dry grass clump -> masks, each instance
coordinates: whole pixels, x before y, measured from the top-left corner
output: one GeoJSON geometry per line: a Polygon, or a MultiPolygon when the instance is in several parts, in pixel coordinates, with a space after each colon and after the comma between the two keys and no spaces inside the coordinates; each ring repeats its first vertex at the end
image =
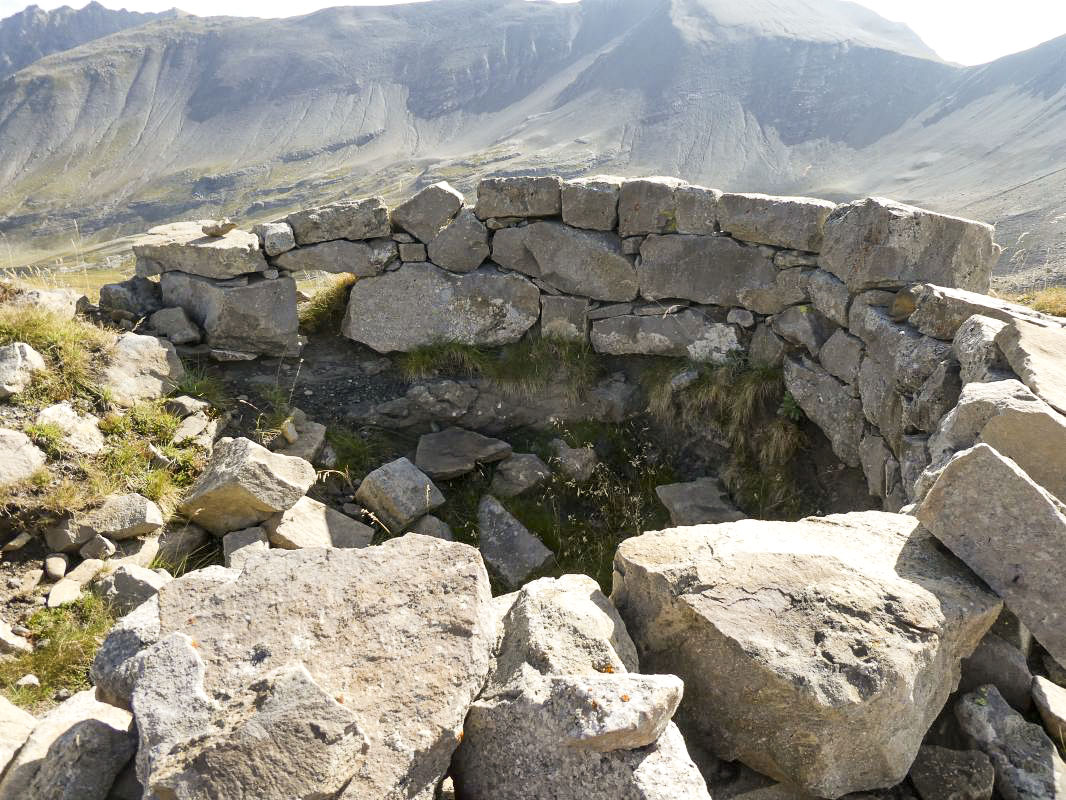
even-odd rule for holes
{"type": "Polygon", "coordinates": [[[309,334],[338,329],[345,313],[350,290],[357,280],[355,275],[343,275],[336,278],[323,288],[316,291],[306,303],[302,304],[299,313],[299,321],[301,329],[309,334]]]}
{"type": "Polygon", "coordinates": [[[485,349],[457,342],[440,342],[423,346],[396,356],[394,361],[401,374],[408,380],[423,379],[440,373],[470,376],[483,374],[490,357],[485,349]]]}
{"type": "Polygon", "coordinates": [[[86,593],[73,603],[54,609],[42,609],[34,613],[26,623],[35,646],[32,652],[19,654],[9,659],[0,661],[0,689],[11,702],[33,711],[49,705],[58,690],[76,692],[90,687],[89,668],[96,653],[114,620],[105,602],[91,593],[86,593]],[[15,686],[15,682],[27,674],[33,674],[40,680],[40,686],[15,686]]]}
{"type": "Polygon", "coordinates": [[[1066,317],[1066,287],[1051,287],[1046,289],[1034,290],[1017,294],[1008,294],[1004,296],[1006,300],[1028,306],[1039,312],[1055,316],[1066,317]]]}
{"type": "Polygon", "coordinates": [[[748,365],[744,360],[735,360],[721,366],[694,364],[671,360],[659,360],[646,368],[643,379],[649,398],[649,413],[660,423],[683,431],[696,432],[709,430],[719,435],[730,448],[730,460],[722,476],[736,503],[746,512],[764,518],[789,518],[798,516],[809,510],[794,471],[795,456],[808,444],[802,429],[803,414],[785,389],[781,369],[748,365]]]}
{"type": "Polygon", "coordinates": [[[116,338],[114,333],[82,319],[72,318],[39,307],[0,305],[0,346],[23,341],[45,356],[49,368],[37,375],[29,388],[17,396],[18,402],[26,405],[51,404],[79,398],[96,399],[100,398],[100,389],[95,374],[103,352],[113,344],[116,338]]]}

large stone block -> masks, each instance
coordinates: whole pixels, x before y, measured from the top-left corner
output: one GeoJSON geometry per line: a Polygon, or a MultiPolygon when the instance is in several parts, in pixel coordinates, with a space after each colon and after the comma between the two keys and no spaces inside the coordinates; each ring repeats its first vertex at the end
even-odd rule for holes
{"type": "Polygon", "coordinates": [[[556,216],[561,213],[561,179],[553,176],[539,177],[526,176],[518,177],[484,179],[478,185],[475,212],[479,219],[515,217],[537,217],[556,216]]]}
{"type": "Polygon", "coordinates": [[[741,761],[760,772],[817,796],[830,798],[896,784],[906,776],[925,735],[958,681],[961,658],[969,655],[998,615],[1001,603],[957,561],[942,553],[913,517],[877,512],[864,512],[793,522],[744,521],[653,532],[622,542],[616,555],[612,599],[636,644],[644,669],[681,676],[686,687],[677,721],[690,740],[705,745],[719,758],[741,761]]]}
{"type": "Polygon", "coordinates": [[[913,305],[913,309],[906,321],[924,334],[948,341],[952,341],[961,325],[972,316],[977,314],[1007,323],[1017,320],[1030,321],[1045,327],[1061,327],[1061,322],[1023,306],[975,292],[929,284],[920,284],[900,292],[893,306],[901,315],[913,305]]]}
{"type": "Polygon", "coordinates": [[[956,454],[941,471],[915,512],[920,522],[997,592],[1054,658],[1066,662],[1066,587],[1060,577],[1066,573],[1066,508],[1028,476],[1019,466],[984,443],[956,454]]]}
{"type": "Polygon", "coordinates": [[[431,262],[450,271],[460,273],[469,273],[481,265],[489,256],[490,252],[488,230],[470,209],[464,209],[427,244],[428,257],[431,262]]]}
{"type": "Polygon", "coordinates": [[[375,515],[382,525],[395,534],[401,532],[414,521],[444,504],[444,498],[430,478],[407,459],[400,458],[373,471],[364,478],[355,495],[356,500],[375,515]]]}
{"type": "Polygon", "coordinates": [[[549,567],[554,561],[554,553],[502,506],[498,500],[490,495],[486,495],[480,500],[477,511],[479,548],[487,566],[504,585],[511,589],[518,588],[533,575],[549,567]]]}
{"type": "Polygon", "coordinates": [[[813,270],[801,268],[780,269],[770,286],[741,289],[738,294],[741,304],[746,308],[759,314],[768,315],[779,314],[791,306],[806,303],[810,298],[809,283],[813,270]]]}
{"type": "Polygon", "coordinates": [[[825,220],[837,205],[827,201],[803,197],[780,197],[756,194],[725,193],[718,200],[718,223],[721,230],[740,240],[814,253],[821,249],[825,220]]]}
{"type": "Polygon", "coordinates": [[[465,201],[463,195],[446,182],[438,182],[423,189],[411,198],[394,209],[392,213],[393,225],[411,234],[424,244],[430,243],[444,227],[452,221],[462,208],[465,201]]]}
{"type": "Polygon", "coordinates": [[[493,257],[503,266],[543,280],[562,292],[604,301],[626,301],[635,299],[638,290],[637,271],[631,258],[623,255],[620,237],[612,233],[576,229],[557,222],[538,222],[528,226],[498,232],[494,238],[493,257]]]}
{"type": "Polygon", "coordinates": [[[541,334],[546,337],[581,343],[588,342],[588,299],[577,297],[541,295],[541,334]]]}
{"type": "MultiPolygon", "coordinates": [[[[185,373],[183,365],[172,343],[150,336],[127,332],[120,335],[108,355],[108,364],[104,371],[102,382],[114,403],[122,407],[131,407],[142,401],[156,399],[172,391],[185,373]]],[[[187,275],[191,281],[198,279],[187,275]]],[[[181,273],[169,273],[177,276],[181,273]]]]}
{"type": "Polygon", "coordinates": [[[651,234],[678,233],[678,203],[677,190],[686,184],[679,179],[667,177],[651,177],[624,181],[620,191],[618,213],[619,217],[618,226],[619,234],[624,237],[651,234]]]}
{"type": "Polygon", "coordinates": [[[286,222],[273,222],[255,225],[253,231],[258,237],[264,253],[268,256],[277,256],[294,248],[296,243],[292,227],[286,222]]]}
{"type": "Polygon", "coordinates": [[[215,445],[210,462],[179,508],[187,518],[219,536],[232,531],[252,527],[293,506],[305,494],[317,477],[314,468],[304,460],[274,453],[245,438],[223,438],[215,445]]]}
{"type": "Polygon", "coordinates": [[[773,288],[779,272],[770,259],[756,247],[744,246],[727,237],[680,235],[651,235],[641,245],[641,261],[639,273],[641,295],[650,300],[673,298],[692,300],[699,303],[727,306],[744,305],[741,296],[745,290],[773,288]]]}
{"type": "Polygon", "coordinates": [[[381,238],[361,241],[335,240],[289,250],[274,259],[275,266],[292,271],[322,271],[330,273],[349,273],[361,277],[367,277],[379,274],[398,257],[397,244],[390,239],[381,238]]]}
{"type": "Polygon", "coordinates": [[[29,479],[34,473],[43,468],[46,462],[46,455],[35,446],[30,438],[20,431],[0,428],[0,488],[14,485],[29,479]]]}
{"type": "Polygon", "coordinates": [[[973,382],[986,382],[1000,380],[1012,374],[1008,363],[995,342],[996,335],[1005,327],[1006,323],[996,319],[975,314],[961,324],[956,332],[952,347],[954,356],[960,362],[960,379],[964,385],[973,382]]]}
{"type": "Polygon", "coordinates": [[[370,527],[309,497],[302,497],[290,508],[274,515],[263,522],[262,529],[273,546],[288,550],[316,547],[357,548],[369,546],[375,534],[370,527]]]}
{"type": "Polygon", "coordinates": [[[197,571],[166,585],[158,597],[160,641],[138,657],[132,704],[139,728],[138,777],[152,796],[251,798],[281,800],[297,797],[432,798],[458,744],[466,710],[485,683],[496,632],[488,577],[476,550],[464,545],[421,536],[406,536],[373,548],[278,551],[247,561],[242,572],[227,571],[224,580],[203,581],[197,571]]]}
{"type": "Polygon", "coordinates": [[[428,264],[406,264],[398,270],[357,282],[352,289],[342,331],[345,336],[382,352],[408,351],[444,341],[475,345],[496,346],[516,341],[537,322],[540,312],[540,292],[530,281],[518,275],[504,274],[487,267],[466,275],[455,275],[428,264]]]}
{"type": "Polygon", "coordinates": [[[106,284],[100,288],[99,305],[102,309],[124,311],[139,317],[147,316],[163,308],[159,284],[139,275],[135,275],[128,280],[112,284],[106,284]]]}
{"type": "Polygon", "coordinates": [[[268,265],[260,248],[258,236],[245,231],[234,230],[221,237],[206,236],[202,230],[205,220],[174,223],[153,228],[137,239],[132,248],[137,260],[136,270],[138,276],[144,277],[176,271],[212,278],[224,279],[267,270],[268,265]]]}
{"type": "Polygon", "coordinates": [[[868,198],[837,207],[826,221],[821,260],[825,268],[846,283],[852,292],[875,288],[897,288],[924,281],[947,287],[982,293],[989,291],[991,271],[1001,251],[993,242],[993,228],[986,224],[940,214],[880,198],[868,198]]]}
{"type": "Polygon", "coordinates": [[[1066,329],[1059,327],[1045,327],[1015,319],[996,335],[995,342],[1013,370],[1034,393],[1061,413],[1066,413],[1066,329]]]}
{"type": "Polygon", "coordinates": [[[595,230],[612,231],[617,225],[619,192],[624,179],[611,176],[597,176],[571,180],[563,182],[561,192],[561,208],[562,218],[565,223],[575,227],[595,230]]]}
{"type": "Polygon", "coordinates": [[[339,239],[359,240],[390,237],[392,232],[389,211],[381,197],[343,201],[290,214],[286,220],[292,228],[297,245],[305,245],[339,239]]]}
{"type": "Polygon", "coordinates": [[[167,273],[160,279],[165,305],[182,307],[204,331],[206,343],[215,349],[274,355],[296,355],[301,347],[298,330],[297,296],[295,280],[287,277],[271,280],[259,279],[233,284],[181,273],[167,273]]]}
{"type": "Polygon", "coordinates": [[[831,442],[834,453],[847,464],[854,467],[860,465],[859,448],[864,426],[862,403],[848,386],[827,373],[822,367],[810,360],[790,358],[784,361],[785,386],[807,416],[824,432],[831,442]]]}
{"type": "Polygon", "coordinates": [[[591,338],[592,346],[597,352],[615,355],[637,354],[679,357],[706,363],[724,363],[734,353],[743,349],[734,326],[712,321],[703,313],[697,310],[687,310],[661,316],[621,316],[595,321],[592,327],[591,338]]]}

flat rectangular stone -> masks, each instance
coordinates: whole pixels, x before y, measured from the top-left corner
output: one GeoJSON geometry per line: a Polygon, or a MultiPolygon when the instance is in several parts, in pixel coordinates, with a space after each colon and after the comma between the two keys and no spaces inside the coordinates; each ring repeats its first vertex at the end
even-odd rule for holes
{"type": "Polygon", "coordinates": [[[725,193],[718,199],[718,223],[721,230],[740,240],[809,252],[816,252],[821,249],[825,220],[837,205],[827,201],[804,197],[781,197],[758,194],[725,193]]]}
{"type": "Polygon", "coordinates": [[[629,315],[594,321],[590,341],[597,352],[615,355],[638,354],[689,358],[694,361],[713,363],[725,363],[732,353],[743,349],[734,326],[712,321],[697,310],[688,310],[664,316],[643,316],[629,315]]]}
{"type": "Polygon", "coordinates": [[[1066,329],[1045,327],[1029,322],[1014,320],[996,335],[995,341],[1013,370],[1034,393],[1061,413],[1066,413],[1066,329]]]}

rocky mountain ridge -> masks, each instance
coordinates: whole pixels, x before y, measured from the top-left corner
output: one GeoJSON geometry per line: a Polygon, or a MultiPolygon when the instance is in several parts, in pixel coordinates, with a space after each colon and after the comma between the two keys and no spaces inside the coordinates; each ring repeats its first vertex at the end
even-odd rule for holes
{"type": "Polygon", "coordinates": [[[390,195],[447,178],[468,190],[479,175],[556,171],[567,177],[586,174],[675,174],[711,186],[846,199],[875,193],[997,223],[1008,250],[999,271],[1039,271],[1064,261],[1058,230],[1066,171],[1058,135],[1063,123],[1065,38],[981,67],[965,68],[943,63],[908,30],[846,2],[807,0],[801,4],[723,0],[586,0],[577,4],[442,0],[410,5],[327,9],[307,16],[276,20],[186,17],[150,23],[42,59],[13,75],[0,88],[0,210],[10,245],[26,257],[68,248],[74,224],[92,243],[180,217],[228,214],[249,222],[274,218],[293,208],[386,187],[390,195]]]}

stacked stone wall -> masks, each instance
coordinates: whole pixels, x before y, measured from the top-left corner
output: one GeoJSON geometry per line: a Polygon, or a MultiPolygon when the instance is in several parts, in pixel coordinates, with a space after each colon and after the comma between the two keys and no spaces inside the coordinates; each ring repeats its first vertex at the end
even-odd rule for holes
{"type": "Polygon", "coordinates": [[[203,329],[208,348],[223,358],[299,352],[294,271],[309,270],[356,275],[342,327],[343,335],[383,353],[407,351],[445,341],[492,347],[538,333],[588,343],[599,354],[679,357],[714,364],[741,356],[756,364],[783,366],[787,388],[810,419],[824,431],[841,461],[864,469],[871,492],[894,511],[915,500],[918,478],[934,458],[930,441],[968,383],[1016,377],[995,336],[1015,320],[1059,330],[1059,321],[986,295],[998,251],[991,227],[874,197],[839,206],[825,200],[723,192],[673,179],[510,177],[483,180],[473,205],[446,182],[429,186],[391,211],[380,198],[345,201],[295,213],[255,229],[208,236],[209,224],[185,223],[157,228],[135,249],[139,276],[160,275],[163,306],[182,306],[203,329]]]}

